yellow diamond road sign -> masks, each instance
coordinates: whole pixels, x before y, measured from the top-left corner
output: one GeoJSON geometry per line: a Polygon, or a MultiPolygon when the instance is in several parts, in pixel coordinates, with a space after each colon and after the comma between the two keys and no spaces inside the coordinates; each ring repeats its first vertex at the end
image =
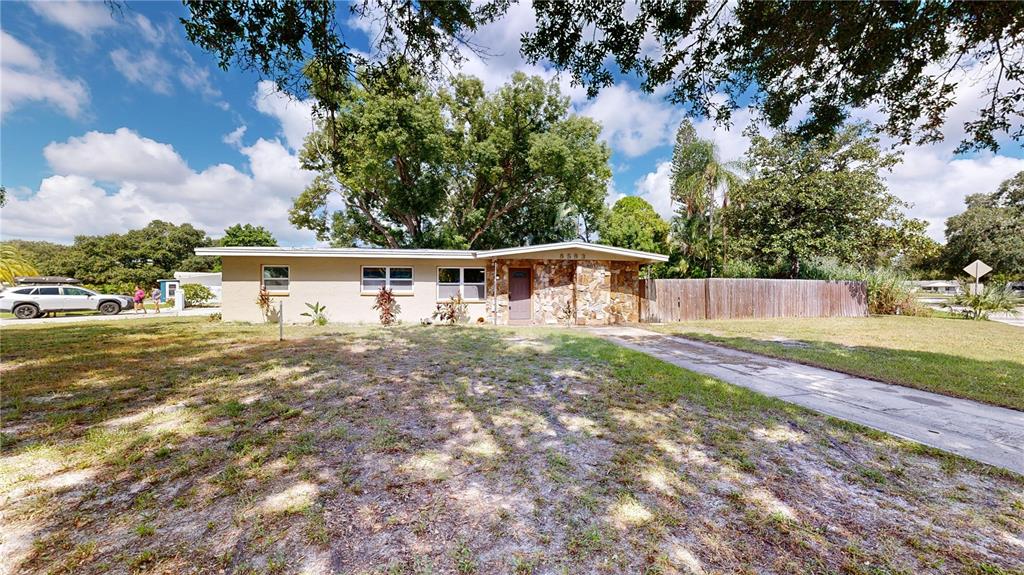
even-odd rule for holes
{"type": "Polygon", "coordinates": [[[976,260],[964,268],[964,271],[975,278],[979,278],[990,272],[992,268],[980,260],[976,260]]]}

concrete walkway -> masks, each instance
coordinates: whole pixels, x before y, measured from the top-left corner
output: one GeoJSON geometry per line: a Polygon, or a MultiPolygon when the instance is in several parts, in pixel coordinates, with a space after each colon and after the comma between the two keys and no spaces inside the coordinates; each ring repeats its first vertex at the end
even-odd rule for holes
{"type": "Polygon", "coordinates": [[[220,313],[220,307],[216,308],[187,308],[179,312],[169,308],[162,309],[159,314],[150,310],[145,314],[137,314],[132,310],[127,310],[115,315],[103,315],[99,314],[89,315],[59,315],[55,317],[48,317],[22,320],[10,318],[0,318],[0,327],[25,325],[63,323],[74,323],[129,320],[141,320],[174,317],[207,316],[213,313],[220,313]]]}
{"type": "Polygon", "coordinates": [[[868,380],[832,371],[631,327],[589,328],[593,333],[625,347],[648,354],[675,365],[833,416],[880,430],[969,458],[1024,474],[1024,412],[1002,408],[905,387],[868,380]]]}

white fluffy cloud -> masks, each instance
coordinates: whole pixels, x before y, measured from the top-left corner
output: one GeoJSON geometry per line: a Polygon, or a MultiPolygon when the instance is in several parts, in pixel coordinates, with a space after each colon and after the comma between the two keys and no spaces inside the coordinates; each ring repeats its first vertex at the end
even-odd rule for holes
{"type": "Polygon", "coordinates": [[[29,7],[38,15],[51,22],[86,37],[101,29],[114,26],[116,23],[112,16],[111,9],[106,3],[87,1],[41,1],[28,3],[29,7]]]}
{"type": "Polygon", "coordinates": [[[636,157],[671,142],[679,123],[684,114],[656,95],[648,95],[624,85],[615,85],[603,89],[597,97],[581,106],[580,114],[596,119],[603,127],[602,136],[614,150],[619,151],[629,157],[636,157]]]}
{"type": "MultiPolygon", "coordinates": [[[[261,138],[243,146],[244,126],[224,137],[226,142],[236,147],[247,159],[243,170],[228,164],[212,165],[200,171],[190,167],[171,145],[147,138],[125,127],[112,132],[91,132],[47,145],[43,153],[55,175],[45,178],[35,193],[17,192],[3,209],[3,236],[66,242],[79,234],[101,234],[141,227],[153,219],[194,224],[216,237],[225,228],[236,223],[250,223],[267,226],[283,244],[312,244],[315,240],[311,233],[295,230],[287,220],[287,213],[292,201],[312,180],[314,174],[301,170],[296,154],[280,141],[261,138]]],[[[283,125],[284,134],[301,143],[297,113],[277,100],[274,94],[263,94],[275,103],[263,110],[284,122],[287,118],[293,125],[283,125]]]]}
{"type": "Polygon", "coordinates": [[[1001,182],[1024,170],[1024,159],[992,154],[987,154],[972,158],[958,158],[942,150],[927,148],[911,148],[905,153],[903,162],[886,177],[890,190],[900,198],[913,204],[908,211],[909,215],[926,220],[929,225],[928,234],[938,241],[944,241],[945,219],[965,210],[964,197],[974,193],[992,193],[1001,182]]]}
{"type": "Polygon", "coordinates": [[[313,104],[311,100],[296,100],[279,91],[273,82],[266,80],[259,82],[253,102],[257,110],[278,120],[281,125],[281,133],[290,148],[297,150],[301,148],[306,136],[313,128],[313,104]]]}
{"type": "Polygon", "coordinates": [[[81,79],[64,77],[55,67],[38,56],[35,51],[6,32],[0,29],[0,75],[3,79],[0,83],[0,116],[4,117],[20,105],[30,102],[43,102],[53,106],[69,117],[76,118],[80,116],[89,102],[89,91],[81,79]]]}
{"type": "Polygon", "coordinates": [[[666,219],[670,219],[672,215],[671,194],[671,161],[659,162],[655,170],[647,174],[636,182],[634,195],[638,196],[650,203],[657,213],[666,219]]]}
{"type": "MultiPolygon", "coordinates": [[[[69,242],[76,234],[101,234],[141,227],[153,219],[193,224],[216,236],[233,223],[248,222],[268,227],[284,243],[313,243],[311,234],[295,230],[287,221],[287,212],[292,200],[312,179],[312,174],[301,170],[296,157],[288,152],[279,142],[260,139],[255,143],[240,150],[247,158],[248,174],[228,164],[217,164],[198,172],[182,165],[180,157],[167,145],[140,138],[158,147],[166,147],[171,153],[145,157],[146,168],[169,177],[154,178],[150,173],[132,172],[123,166],[108,164],[92,168],[88,174],[59,174],[43,179],[37,193],[26,197],[12,197],[3,209],[3,236],[69,242]],[[101,183],[110,183],[109,191],[101,183]]],[[[88,141],[120,138],[117,134],[131,131],[122,128],[113,134],[97,134],[88,141]]]]}
{"type": "Polygon", "coordinates": [[[183,159],[174,150],[172,146],[146,138],[127,128],[120,128],[112,133],[92,131],[80,137],[73,137],[62,143],[53,142],[44,147],[43,154],[50,166],[56,173],[68,175],[76,174],[107,182],[133,181],[156,182],[176,182],[181,180],[190,170],[183,159]]]}
{"type": "Polygon", "coordinates": [[[173,91],[170,79],[172,72],[172,66],[155,52],[151,50],[145,50],[140,53],[120,48],[109,53],[111,60],[116,70],[129,82],[147,87],[158,93],[169,94],[173,91]]]}

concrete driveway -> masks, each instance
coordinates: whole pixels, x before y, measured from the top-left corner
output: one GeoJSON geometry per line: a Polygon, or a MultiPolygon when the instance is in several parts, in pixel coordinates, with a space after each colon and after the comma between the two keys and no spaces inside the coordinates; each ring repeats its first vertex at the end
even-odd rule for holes
{"type": "Polygon", "coordinates": [[[972,459],[1024,474],[1024,412],[994,406],[905,387],[860,378],[841,373],[636,328],[615,326],[604,328],[589,328],[592,332],[622,346],[645,353],[678,366],[833,416],[880,430],[972,459]]]}
{"type": "Polygon", "coordinates": [[[6,327],[11,326],[42,324],[65,323],[97,322],[104,321],[123,321],[142,320],[172,317],[207,316],[213,313],[219,313],[221,308],[187,308],[180,312],[170,309],[164,309],[158,314],[151,310],[145,314],[135,314],[131,309],[116,315],[68,315],[21,320],[10,318],[0,319],[0,326],[6,327]]]}

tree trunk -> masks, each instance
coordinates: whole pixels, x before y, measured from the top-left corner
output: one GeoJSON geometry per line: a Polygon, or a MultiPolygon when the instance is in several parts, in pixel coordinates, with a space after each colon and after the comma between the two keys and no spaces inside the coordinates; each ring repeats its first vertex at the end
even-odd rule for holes
{"type": "Polygon", "coordinates": [[[796,279],[799,277],[800,269],[800,263],[799,258],[794,254],[790,254],[790,279],[796,279]]]}

